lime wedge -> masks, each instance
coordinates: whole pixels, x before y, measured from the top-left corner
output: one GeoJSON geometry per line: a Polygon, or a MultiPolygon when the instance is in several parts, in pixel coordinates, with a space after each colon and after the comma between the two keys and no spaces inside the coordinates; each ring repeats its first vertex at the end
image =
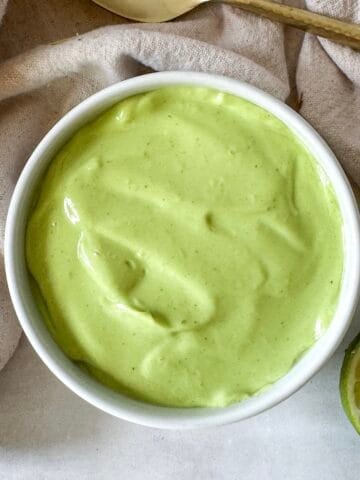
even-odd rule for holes
{"type": "Polygon", "coordinates": [[[358,433],[360,434],[360,335],[355,338],[346,351],[341,371],[340,380],[340,389],[342,404],[345,411],[349,419],[358,433]]]}

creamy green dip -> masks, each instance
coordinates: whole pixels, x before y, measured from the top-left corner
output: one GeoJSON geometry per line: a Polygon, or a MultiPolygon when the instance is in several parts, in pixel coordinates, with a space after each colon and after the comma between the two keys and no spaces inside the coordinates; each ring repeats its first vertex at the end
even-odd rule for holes
{"type": "Polygon", "coordinates": [[[310,153],[283,123],[261,108],[234,96],[205,88],[171,87],[132,97],[122,101],[77,132],[55,157],[44,179],[28,223],[26,243],[27,262],[38,293],[38,302],[51,334],[65,353],[103,383],[132,397],[156,404],[180,407],[201,406],[222,407],[255,394],[287,373],[294,363],[328,327],[335,309],[341,282],[343,263],[342,221],[335,195],[310,153]]]}

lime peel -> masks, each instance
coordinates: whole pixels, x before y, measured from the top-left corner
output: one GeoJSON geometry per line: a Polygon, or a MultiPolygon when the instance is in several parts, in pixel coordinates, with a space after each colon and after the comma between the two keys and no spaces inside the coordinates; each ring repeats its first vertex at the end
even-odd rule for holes
{"type": "Polygon", "coordinates": [[[355,339],[349,346],[345,353],[340,376],[340,387],[341,399],[344,410],[356,430],[360,435],[360,334],[355,339]]]}

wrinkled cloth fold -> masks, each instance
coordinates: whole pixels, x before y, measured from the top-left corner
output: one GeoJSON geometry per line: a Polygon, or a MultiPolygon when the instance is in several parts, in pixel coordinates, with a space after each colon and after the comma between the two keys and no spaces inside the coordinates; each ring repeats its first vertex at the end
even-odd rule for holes
{"type": "MultiPolygon", "coordinates": [[[[6,10],[6,0],[0,0],[0,69],[0,321],[0,369],[5,365],[16,347],[20,334],[20,330],[11,306],[4,276],[3,261],[3,245],[5,220],[10,197],[19,174],[32,150],[44,135],[65,112],[96,91],[118,81],[151,71],[201,71],[225,75],[251,83],[284,101],[288,99],[292,86],[288,71],[289,63],[297,64],[295,80],[298,94],[300,112],[323,136],[334,150],[346,171],[356,183],[360,183],[360,121],[360,53],[306,33],[300,52],[289,52],[283,26],[232,7],[221,5],[206,5],[172,23],[148,25],[121,23],[118,17],[85,0],[10,0],[6,10]],[[27,49],[22,51],[21,44],[27,49]]],[[[356,22],[360,21],[359,1],[341,0],[307,0],[307,8],[356,22]]]]}

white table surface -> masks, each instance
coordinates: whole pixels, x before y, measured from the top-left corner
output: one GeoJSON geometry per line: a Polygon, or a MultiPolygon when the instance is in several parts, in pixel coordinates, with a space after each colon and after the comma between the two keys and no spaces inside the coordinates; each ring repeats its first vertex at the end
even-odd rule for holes
{"type": "Polygon", "coordinates": [[[358,313],[342,346],[317,376],[295,395],[275,408],[254,418],[229,426],[181,432],[156,430],[121,421],[97,410],[73,394],[52,375],[37,357],[24,337],[14,357],[0,374],[0,480],[85,480],[89,479],[164,480],[288,480],[351,480],[360,478],[360,438],[351,427],[342,410],[338,390],[339,371],[345,346],[360,328],[360,314],[358,313]]]}

